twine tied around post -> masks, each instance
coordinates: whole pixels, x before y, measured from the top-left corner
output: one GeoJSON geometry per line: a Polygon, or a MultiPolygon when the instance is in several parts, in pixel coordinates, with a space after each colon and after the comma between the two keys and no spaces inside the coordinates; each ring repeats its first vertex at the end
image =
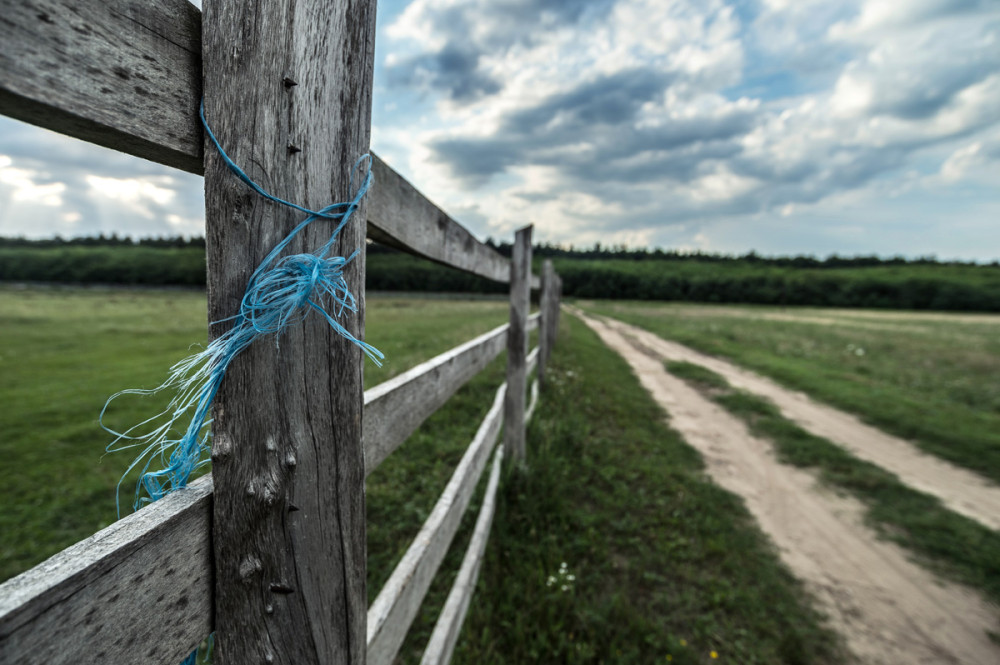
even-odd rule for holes
{"type": "Polygon", "coordinates": [[[115,493],[120,516],[120,483],[134,470],[141,467],[133,505],[136,509],[186,485],[193,472],[209,463],[210,411],[213,400],[233,359],[260,337],[274,335],[276,345],[282,331],[302,321],[314,311],[322,316],[337,333],[359,348],[380,367],[384,356],[378,349],[355,337],[338,321],[346,312],[357,312],[357,305],[342,272],[360,252],[357,248],[349,257],[331,256],[330,252],[340,232],[348,223],[372,184],[371,156],[366,154],[355,163],[351,173],[349,189],[354,195],[349,201],[331,204],[317,211],[283,200],[267,192],[255,182],[227,155],[207,123],[202,101],[200,115],[206,133],[231,171],[244,183],[264,198],[308,215],[264,259],[251,276],[237,314],[224,320],[233,322],[232,328],[208,344],[206,348],[176,363],[164,383],[152,390],[131,389],[118,392],[107,400],[99,419],[101,427],[116,437],[105,449],[109,452],[138,448],[143,449],[125,472],[115,493]],[[123,395],[151,395],[173,390],[173,398],[162,412],[124,431],[113,430],[104,423],[111,402],[123,395]],[[312,252],[280,257],[290,242],[307,226],[319,220],[337,223],[326,243],[312,252]],[[186,421],[188,425],[179,436],[176,427],[186,421]],[[362,177],[356,191],[353,182],[360,172],[362,177]]]}

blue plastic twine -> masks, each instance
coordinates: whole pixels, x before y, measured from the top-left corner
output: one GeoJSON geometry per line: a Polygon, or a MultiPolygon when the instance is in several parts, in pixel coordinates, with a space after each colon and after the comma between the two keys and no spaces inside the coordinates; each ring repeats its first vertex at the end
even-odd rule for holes
{"type": "MultiPolygon", "coordinates": [[[[165,382],[154,390],[124,390],[110,397],[102,410],[99,421],[103,428],[117,438],[106,447],[108,452],[140,447],[142,451],[127,469],[121,480],[141,465],[141,473],[136,485],[135,509],[185,486],[192,472],[209,463],[210,413],[211,405],[232,360],[261,336],[273,334],[277,343],[279,334],[288,327],[303,320],[313,311],[318,312],[337,333],[359,347],[380,367],[383,354],[372,346],[356,338],[336,320],[346,312],[357,312],[356,302],[343,276],[343,269],[359,254],[357,249],[347,258],[328,255],[340,232],[360,205],[372,182],[371,157],[366,154],[355,163],[350,180],[350,190],[354,192],[354,175],[364,166],[364,178],[350,201],[332,204],[317,212],[269,194],[250,178],[226,153],[207,124],[202,101],[200,116],[207,134],[230,170],[241,180],[264,198],[308,214],[266,257],[251,276],[240,306],[240,312],[227,320],[235,321],[233,327],[213,341],[203,350],[175,364],[165,382]],[[122,432],[111,429],[103,422],[110,403],[122,395],[150,395],[173,389],[174,396],[164,411],[122,432]],[[338,222],[327,243],[312,253],[279,256],[295,236],[308,225],[320,219],[338,222]],[[187,420],[187,427],[178,438],[176,426],[187,420]]],[[[120,515],[120,480],[116,496],[120,515]]]]}

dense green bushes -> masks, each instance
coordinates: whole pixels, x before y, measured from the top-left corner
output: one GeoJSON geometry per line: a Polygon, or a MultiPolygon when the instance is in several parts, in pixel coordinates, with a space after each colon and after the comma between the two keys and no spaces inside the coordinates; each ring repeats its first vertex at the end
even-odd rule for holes
{"type": "MultiPolygon", "coordinates": [[[[564,282],[564,295],[589,298],[882,308],[976,311],[1000,311],[1000,266],[938,262],[928,259],[917,260],[831,257],[821,260],[810,257],[763,258],[753,254],[735,257],[596,248],[577,252],[542,245],[536,249],[536,262],[551,256],[564,282]]],[[[137,242],[114,237],[103,239],[45,240],[0,239],[0,280],[198,286],[206,284],[203,240],[156,239],[137,242]]],[[[503,293],[505,286],[376,245],[368,245],[367,289],[384,291],[503,293]]],[[[509,254],[508,245],[499,245],[497,250],[509,254]]]]}
{"type": "Polygon", "coordinates": [[[166,248],[127,245],[115,246],[0,247],[0,281],[40,281],[82,283],[124,284],[154,286],[172,285],[185,286],[205,286],[205,251],[198,248],[166,248]]]}
{"type": "Polygon", "coordinates": [[[581,297],[752,304],[975,311],[1000,311],[1000,269],[993,266],[911,266],[904,269],[880,267],[827,270],[786,268],[782,269],[752,268],[735,261],[730,264],[715,263],[697,267],[704,270],[685,270],[674,264],[633,263],[621,261],[576,261],[556,260],[556,269],[563,278],[565,294],[581,297]]]}

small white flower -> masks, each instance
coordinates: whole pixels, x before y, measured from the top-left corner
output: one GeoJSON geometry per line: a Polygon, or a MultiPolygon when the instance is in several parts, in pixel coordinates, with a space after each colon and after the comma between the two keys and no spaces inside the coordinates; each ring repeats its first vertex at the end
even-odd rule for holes
{"type": "Polygon", "coordinates": [[[556,578],[553,576],[549,576],[546,582],[547,586],[551,586],[556,583],[556,578]]]}
{"type": "Polygon", "coordinates": [[[575,581],[575,575],[570,574],[565,578],[569,581],[575,581]]]}
{"type": "Polygon", "coordinates": [[[866,352],[865,352],[864,348],[859,347],[854,351],[855,355],[859,357],[864,356],[866,352]]]}
{"type": "Polygon", "coordinates": [[[565,592],[569,590],[569,586],[567,585],[562,585],[561,588],[563,592],[565,592]]]}

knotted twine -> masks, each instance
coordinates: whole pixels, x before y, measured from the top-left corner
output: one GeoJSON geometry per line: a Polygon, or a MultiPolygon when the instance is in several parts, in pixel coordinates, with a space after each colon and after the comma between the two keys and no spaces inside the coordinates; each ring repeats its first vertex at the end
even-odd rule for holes
{"type": "Polygon", "coordinates": [[[371,156],[366,154],[355,163],[350,178],[349,191],[354,191],[354,197],[346,202],[332,204],[317,211],[283,200],[267,192],[249,177],[226,153],[206,122],[203,101],[199,114],[207,135],[230,170],[256,193],[273,202],[295,209],[307,215],[264,259],[251,276],[237,314],[222,321],[233,321],[232,328],[208,344],[205,349],[176,363],[163,384],[152,390],[132,389],[120,391],[108,399],[99,418],[100,425],[116,438],[107,447],[108,452],[141,447],[142,451],[128,468],[119,483],[116,495],[120,517],[120,487],[126,476],[141,465],[133,506],[135,510],[185,486],[191,474],[210,462],[210,411],[213,400],[233,359],[260,337],[273,334],[277,345],[282,331],[302,321],[314,311],[321,315],[338,334],[357,346],[380,367],[383,354],[372,346],[354,337],[338,320],[347,312],[357,312],[357,304],[343,276],[344,269],[359,254],[358,248],[346,258],[329,254],[341,230],[347,225],[372,183],[371,156]],[[104,424],[104,417],[112,401],[123,395],[151,395],[172,390],[173,397],[164,411],[124,431],[117,431],[104,424]],[[313,252],[279,257],[295,236],[318,219],[337,223],[326,243],[313,252]],[[356,192],[354,181],[359,171],[364,173],[356,192]],[[185,420],[188,424],[179,437],[177,429],[185,420]]]}

